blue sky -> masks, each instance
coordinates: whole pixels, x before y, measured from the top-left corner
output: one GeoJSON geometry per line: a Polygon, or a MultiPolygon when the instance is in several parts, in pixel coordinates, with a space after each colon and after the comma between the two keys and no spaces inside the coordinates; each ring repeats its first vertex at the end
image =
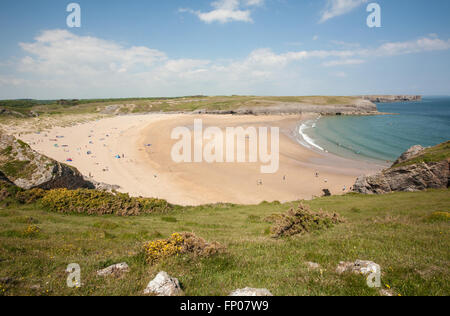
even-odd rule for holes
{"type": "Polygon", "coordinates": [[[81,5],[81,28],[69,28],[66,24],[66,7],[72,1],[50,0],[29,1],[17,0],[0,1],[0,98],[38,98],[42,99],[120,97],[171,96],[204,94],[213,95],[247,94],[256,95],[319,95],[398,94],[450,95],[450,1],[445,0],[220,0],[120,1],[82,0],[74,1],[81,5]],[[366,23],[367,15],[366,6],[374,1],[381,6],[382,28],[369,28],[366,23]]]}

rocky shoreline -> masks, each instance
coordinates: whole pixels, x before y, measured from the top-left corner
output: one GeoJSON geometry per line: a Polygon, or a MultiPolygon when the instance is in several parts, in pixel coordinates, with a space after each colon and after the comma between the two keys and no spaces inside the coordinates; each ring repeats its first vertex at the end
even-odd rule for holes
{"type": "Polygon", "coordinates": [[[377,174],[369,176],[362,176],[358,178],[354,186],[353,191],[358,193],[367,194],[383,194],[395,192],[411,192],[420,191],[428,189],[444,189],[450,187],[450,141],[443,144],[430,148],[424,148],[420,146],[414,146],[407,151],[389,168],[377,174]]]}

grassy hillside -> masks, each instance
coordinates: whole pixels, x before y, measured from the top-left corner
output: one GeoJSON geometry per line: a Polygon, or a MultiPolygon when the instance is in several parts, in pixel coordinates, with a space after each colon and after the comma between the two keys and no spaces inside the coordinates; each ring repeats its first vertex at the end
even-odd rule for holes
{"type": "Polygon", "coordinates": [[[264,220],[268,216],[285,212],[299,203],[264,203],[254,206],[219,205],[190,208],[175,208],[165,213],[155,213],[133,217],[70,215],[46,211],[37,203],[22,205],[9,199],[4,200],[0,209],[0,278],[9,277],[14,279],[8,283],[0,283],[0,295],[141,295],[146,285],[162,269],[180,280],[187,295],[226,295],[232,290],[248,286],[268,288],[274,295],[378,295],[378,291],[367,287],[364,278],[358,275],[339,275],[334,272],[339,261],[372,260],[382,266],[382,283],[400,295],[450,295],[449,275],[450,259],[449,215],[450,195],[448,190],[433,190],[427,192],[390,194],[381,196],[348,195],[315,199],[304,203],[316,210],[322,208],[326,211],[339,213],[345,222],[328,229],[298,236],[275,239],[270,236],[271,224],[264,220]],[[197,258],[187,254],[164,260],[152,265],[147,264],[140,251],[144,242],[168,237],[175,232],[192,232],[209,241],[216,241],[226,247],[225,253],[206,258],[197,258]],[[99,269],[125,260],[130,266],[131,272],[120,278],[101,279],[94,273],[99,269]],[[69,263],[79,263],[82,269],[82,287],[78,289],[67,289],[65,269],[69,263]],[[312,272],[305,264],[308,260],[319,263],[323,269],[312,272]],[[39,284],[38,290],[31,288],[39,284]]]}
{"type": "MultiPolygon", "coordinates": [[[[234,110],[244,106],[264,106],[273,104],[273,102],[292,102],[316,105],[354,104],[356,97],[324,96],[284,97],[229,96],[217,96],[213,97],[199,96],[191,97],[167,98],[145,98],[111,99],[75,100],[44,101],[30,100],[0,100],[0,109],[5,109],[26,114],[32,111],[40,115],[75,114],[82,114],[106,112],[129,113],[161,112],[180,111],[192,111],[201,109],[214,110],[234,110]]],[[[11,112],[6,112],[1,116],[11,116],[11,112]]]]}
{"type": "Polygon", "coordinates": [[[428,148],[421,154],[418,156],[408,160],[404,162],[393,166],[394,167],[398,167],[410,165],[424,162],[427,163],[438,162],[446,159],[450,159],[450,141],[445,142],[434,147],[428,148]]]}

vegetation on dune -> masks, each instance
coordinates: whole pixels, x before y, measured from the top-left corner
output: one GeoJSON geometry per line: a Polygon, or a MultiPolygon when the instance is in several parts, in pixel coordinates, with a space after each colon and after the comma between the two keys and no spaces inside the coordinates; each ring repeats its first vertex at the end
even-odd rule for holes
{"type": "Polygon", "coordinates": [[[446,142],[438,145],[437,146],[425,149],[425,151],[418,156],[408,160],[404,162],[393,166],[394,167],[399,167],[406,166],[414,164],[423,163],[429,163],[438,162],[442,161],[446,159],[450,159],[450,141],[446,142]]]}

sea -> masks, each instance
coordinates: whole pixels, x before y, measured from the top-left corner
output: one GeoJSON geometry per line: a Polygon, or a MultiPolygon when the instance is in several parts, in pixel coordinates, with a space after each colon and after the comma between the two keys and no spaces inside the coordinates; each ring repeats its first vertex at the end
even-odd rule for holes
{"type": "Polygon", "coordinates": [[[378,110],[384,113],[393,113],[389,115],[365,116],[327,116],[305,122],[299,126],[300,144],[312,149],[329,152],[341,156],[356,159],[378,162],[391,162],[396,160],[401,154],[414,145],[421,145],[425,147],[434,146],[443,142],[450,140],[450,97],[424,97],[422,101],[416,102],[384,103],[377,104],[378,110]]]}

